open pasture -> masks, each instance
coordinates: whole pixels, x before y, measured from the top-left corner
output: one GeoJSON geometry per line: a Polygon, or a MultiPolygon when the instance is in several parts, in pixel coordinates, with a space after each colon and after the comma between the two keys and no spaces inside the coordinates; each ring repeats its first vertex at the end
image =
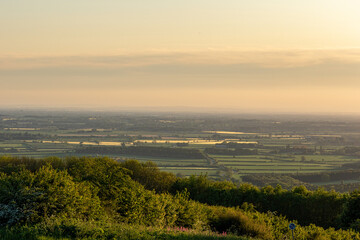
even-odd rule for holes
{"type": "Polygon", "coordinates": [[[218,164],[234,170],[240,175],[255,173],[292,173],[296,172],[301,173],[306,173],[324,171],[330,171],[342,166],[340,165],[347,161],[355,161],[355,159],[348,158],[341,156],[329,156],[307,155],[303,157],[298,155],[281,155],[257,155],[237,156],[215,155],[211,155],[211,157],[217,160],[218,164]],[[309,157],[315,157],[313,159],[309,157]]]}
{"type": "Polygon", "coordinates": [[[305,169],[300,170],[296,169],[242,169],[237,172],[238,175],[241,176],[249,174],[261,174],[265,173],[280,174],[287,174],[300,173],[298,174],[305,173],[315,173],[319,172],[319,169],[305,169]]]}
{"type": "Polygon", "coordinates": [[[135,159],[141,162],[151,161],[157,164],[160,170],[170,172],[177,174],[179,173],[185,176],[207,174],[210,176],[215,176],[218,169],[215,167],[210,167],[205,159],[190,159],[168,158],[152,157],[140,156],[122,155],[116,157],[120,157],[123,159],[135,159]]]}
{"type": "Polygon", "coordinates": [[[160,170],[168,172],[171,172],[175,174],[181,174],[185,176],[198,175],[199,175],[218,176],[217,171],[219,171],[215,168],[205,168],[201,169],[197,168],[176,168],[160,167],[160,170]]]}
{"type": "Polygon", "coordinates": [[[322,162],[336,164],[341,165],[346,163],[350,163],[358,161],[360,161],[360,158],[347,156],[333,155],[295,155],[296,162],[297,161],[301,161],[304,157],[306,161],[310,161],[312,160],[318,162],[322,162]]]}
{"type": "Polygon", "coordinates": [[[18,143],[12,143],[0,142],[0,148],[17,148],[22,147],[22,144],[18,143]]]}

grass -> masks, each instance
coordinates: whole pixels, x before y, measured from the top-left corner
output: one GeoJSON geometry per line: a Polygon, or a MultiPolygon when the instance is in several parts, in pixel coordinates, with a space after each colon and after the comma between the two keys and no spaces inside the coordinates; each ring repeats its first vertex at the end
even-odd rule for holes
{"type": "Polygon", "coordinates": [[[0,143],[0,147],[3,148],[14,148],[23,147],[23,145],[19,143],[0,143]]]}
{"type": "Polygon", "coordinates": [[[356,159],[342,156],[337,156],[305,155],[306,162],[302,161],[302,155],[297,155],[291,156],[283,154],[281,155],[254,155],[234,156],[236,157],[225,155],[211,155],[211,157],[217,160],[219,164],[230,168],[237,171],[236,176],[241,176],[247,174],[258,173],[292,173],[296,172],[303,173],[309,173],[323,171],[330,171],[340,167],[343,163],[356,161],[356,159]],[[312,160],[315,162],[307,162],[312,160]]]}
{"type": "Polygon", "coordinates": [[[270,169],[266,171],[267,170],[260,169],[262,170],[256,169],[258,170],[240,170],[237,174],[240,176],[251,174],[271,173],[287,174],[288,173],[317,173],[320,171],[318,170],[313,170],[315,169],[309,170],[294,170],[284,169],[276,170],[270,169]]]}
{"type": "MultiPolygon", "coordinates": [[[[235,159],[257,159],[265,157],[268,157],[265,155],[240,155],[242,156],[237,155],[236,157],[235,155],[235,159]]],[[[209,154],[210,157],[217,158],[233,158],[233,156],[227,155],[219,155],[209,154]]]]}
{"type": "Polygon", "coordinates": [[[0,228],[0,235],[2,240],[14,240],[18,239],[39,240],[68,240],[72,239],[83,240],[103,240],[107,239],[118,240],[168,240],[183,240],[187,239],[192,240],[213,240],[217,239],[240,240],[250,240],[249,238],[241,237],[224,233],[218,233],[207,231],[194,230],[186,228],[163,228],[149,227],[121,224],[114,224],[91,222],[82,222],[69,220],[69,222],[55,223],[51,222],[37,225],[31,227],[27,226],[7,228],[0,228]]]}
{"type": "Polygon", "coordinates": [[[203,169],[205,170],[193,169],[188,168],[186,169],[178,169],[180,168],[174,169],[161,168],[159,169],[167,172],[171,172],[175,174],[179,174],[178,173],[182,174],[186,176],[206,174],[209,176],[216,176],[218,171],[217,169],[211,170],[203,169]]]}
{"type": "Polygon", "coordinates": [[[313,169],[330,169],[335,167],[332,165],[325,165],[308,164],[310,165],[305,164],[299,165],[300,164],[295,165],[275,164],[237,164],[228,163],[222,165],[230,167],[235,167],[247,169],[255,168],[272,169],[279,169],[279,168],[283,169],[294,168],[313,169]]]}
{"type": "Polygon", "coordinates": [[[258,155],[236,156],[235,157],[226,155],[209,155],[213,158],[217,160],[219,164],[241,172],[241,174],[250,173],[288,173],[297,172],[304,173],[333,170],[341,166],[342,164],[360,160],[358,158],[342,156],[324,155],[294,155],[280,154],[278,155],[258,155]],[[306,161],[302,161],[304,157],[306,161]]]}
{"type": "Polygon", "coordinates": [[[185,165],[191,164],[202,165],[206,165],[206,163],[207,163],[205,159],[189,159],[173,158],[153,157],[144,156],[128,155],[115,155],[118,157],[133,159],[136,159],[142,162],[147,161],[152,161],[158,164],[168,164],[185,165]]]}
{"type": "Polygon", "coordinates": [[[313,182],[310,184],[318,185],[316,186],[329,185],[345,184],[357,183],[360,183],[360,179],[358,180],[349,180],[337,181],[321,182],[313,182]]]}
{"type": "Polygon", "coordinates": [[[360,159],[355,157],[342,156],[334,155],[295,155],[296,161],[301,161],[301,158],[304,156],[306,160],[310,160],[328,162],[337,163],[339,164],[350,163],[355,161],[359,161],[360,159]]]}

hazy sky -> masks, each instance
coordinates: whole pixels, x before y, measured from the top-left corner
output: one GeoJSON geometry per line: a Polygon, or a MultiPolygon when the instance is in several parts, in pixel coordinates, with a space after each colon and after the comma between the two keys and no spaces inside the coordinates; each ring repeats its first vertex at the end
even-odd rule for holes
{"type": "Polygon", "coordinates": [[[255,0],[181,0],[140,0],[61,0],[2,0],[0,4],[0,106],[91,107],[170,107],[174,106],[217,108],[229,108],[241,111],[294,112],[360,112],[360,52],[360,1],[356,0],[255,0]]]}

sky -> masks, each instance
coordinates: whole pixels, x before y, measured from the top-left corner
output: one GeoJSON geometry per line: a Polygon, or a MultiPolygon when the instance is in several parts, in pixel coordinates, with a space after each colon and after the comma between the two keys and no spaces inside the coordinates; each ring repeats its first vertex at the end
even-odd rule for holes
{"type": "Polygon", "coordinates": [[[220,1],[216,0],[156,0],[152,1],[140,0],[61,0],[1,0],[0,5],[0,107],[44,107],[48,108],[73,107],[101,109],[142,108],[191,109],[221,109],[242,112],[355,113],[360,113],[360,46],[360,1],[356,0],[291,0],[259,0],[255,1],[233,0],[220,1]]]}

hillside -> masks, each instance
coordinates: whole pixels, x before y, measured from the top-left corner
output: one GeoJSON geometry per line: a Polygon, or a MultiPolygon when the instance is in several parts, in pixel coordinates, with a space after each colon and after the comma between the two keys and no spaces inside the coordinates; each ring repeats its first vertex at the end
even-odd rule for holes
{"type": "Polygon", "coordinates": [[[0,157],[0,233],[3,239],[215,239],[280,239],[290,236],[289,219],[294,220],[297,226],[295,233],[297,239],[360,239],[360,235],[356,232],[359,220],[357,208],[359,199],[359,193],[345,194],[320,190],[310,192],[304,187],[299,187],[290,191],[279,188],[267,187],[260,189],[248,184],[237,186],[228,182],[213,182],[202,176],[186,178],[179,178],[172,174],[159,171],[156,165],[150,162],[142,163],[135,161],[118,162],[108,158],[73,157],[63,158],[50,158],[37,160],[28,158],[0,157]]]}

